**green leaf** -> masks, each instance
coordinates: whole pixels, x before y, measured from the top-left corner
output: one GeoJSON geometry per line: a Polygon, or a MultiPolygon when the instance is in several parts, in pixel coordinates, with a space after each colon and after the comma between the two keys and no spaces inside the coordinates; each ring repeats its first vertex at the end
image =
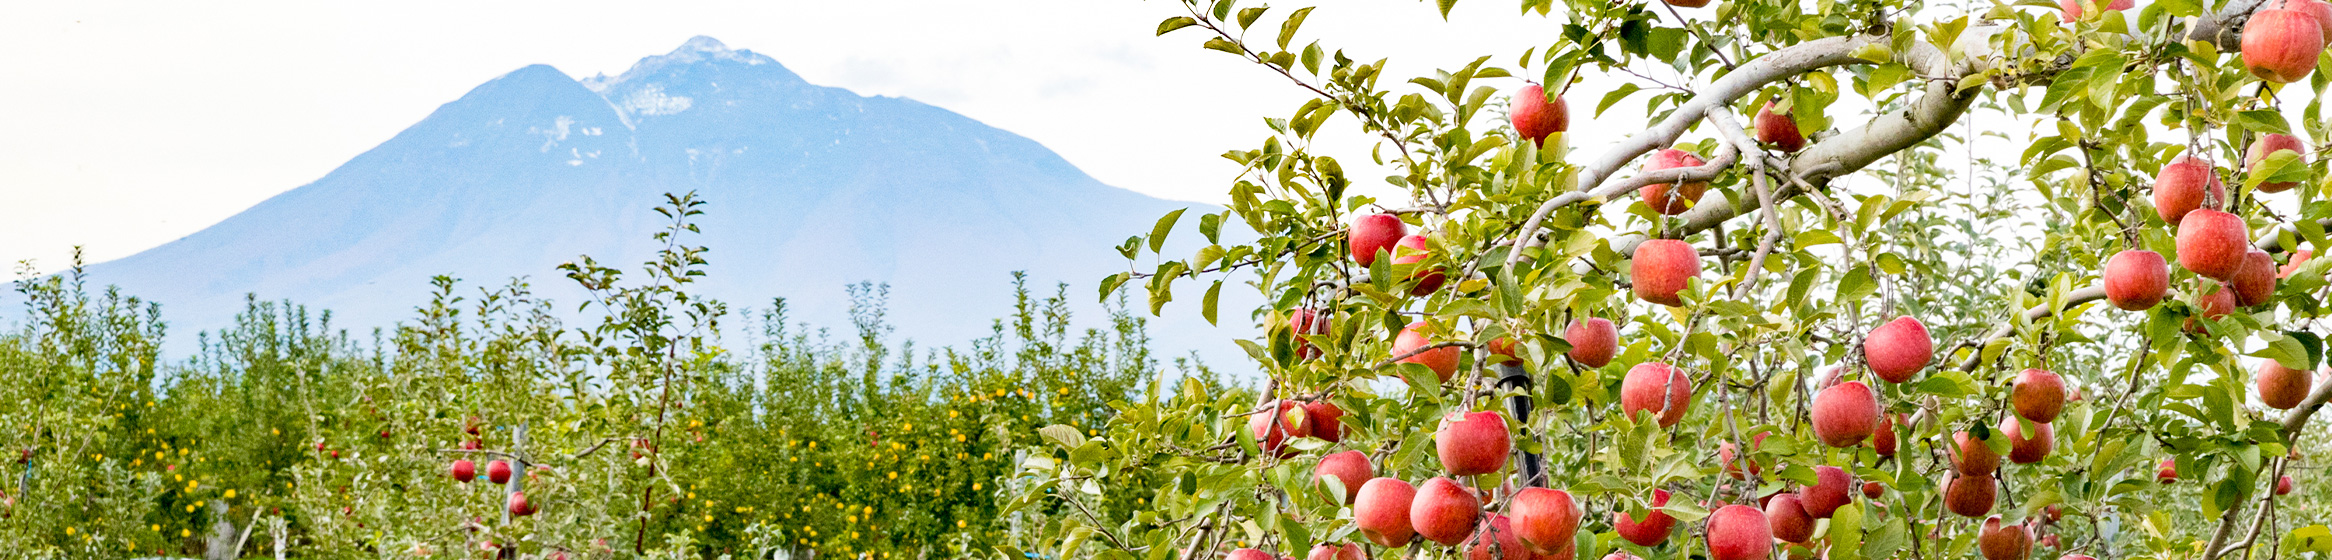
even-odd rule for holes
{"type": "Polygon", "coordinates": [[[1256,7],[1251,7],[1240,10],[1237,19],[1238,25],[1242,28],[1250,27],[1268,10],[1269,6],[1258,6],[1256,7]]]}
{"type": "Polygon", "coordinates": [[[1216,50],[1237,55],[1245,56],[1245,50],[1238,44],[1219,37],[1214,37],[1208,39],[1204,45],[1205,48],[1216,50]]]}
{"type": "Polygon", "coordinates": [[[2242,128],[2255,132],[2266,133],[2268,132],[2290,134],[2290,125],[2280,111],[2269,109],[2242,111],[2236,115],[2236,121],[2242,128]]]}
{"type": "Polygon", "coordinates": [[[1447,21],[1449,13],[1458,0],[1436,0],[1437,7],[1442,17],[1447,21]]]}
{"type": "Polygon", "coordinates": [[[1206,293],[1202,301],[1202,317],[1211,325],[1217,325],[1217,307],[1221,289],[1223,285],[1222,280],[1216,280],[1211,286],[1206,293]]]}
{"type": "MultiPolygon", "coordinates": [[[[1277,45],[1282,50],[1286,50],[1292,39],[1314,7],[1304,7],[1291,14],[1281,27],[1277,45]]],[[[1316,57],[1307,56],[1306,66],[1316,66],[1316,57]]]]}
{"type": "Polygon", "coordinates": [[[1641,90],[1641,87],[1631,82],[1625,82],[1604,96],[1597,106],[1595,112],[1599,116],[1610,107],[1634,93],[1641,90]]]}
{"type": "Polygon", "coordinates": [[[1152,252],[1159,252],[1162,248],[1164,242],[1179,218],[1188,208],[1172,210],[1157,221],[1148,237],[1148,246],[1152,252]]]}
{"type": "Polygon", "coordinates": [[[1162,36],[1168,33],[1179,29],[1196,25],[1197,21],[1193,18],[1184,16],[1185,17],[1175,17],[1166,19],[1159,24],[1156,31],[1156,35],[1162,36]]]}
{"type": "Polygon", "coordinates": [[[1066,450],[1074,451],[1086,443],[1086,436],[1076,428],[1066,425],[1054,424],[1039,429],[1039,434],[1046,440],[1066,450]]]}

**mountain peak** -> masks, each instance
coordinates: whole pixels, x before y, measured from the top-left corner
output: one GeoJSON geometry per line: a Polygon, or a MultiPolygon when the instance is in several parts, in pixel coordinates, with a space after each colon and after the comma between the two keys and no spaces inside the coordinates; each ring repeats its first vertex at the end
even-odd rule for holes
{"type": "Polygon", "coordinates": [[[706,63],[716,65],[739,64],[749,67],[768,66],[755,69],[766,75],[783,76],[788,82],[801,80],[770,57],[745,49],[732,49],[713,37],[700,35],[691,38],[667,54],[643,58],[622,74],[613,78],[600,74],[580,81],[587,88],[605,95],[608,91],[623,89],[625,85],[643,82],[655,82],[657,78],[693,66],[706,63]]]}
{"type": "Polygon", "coordinates": [[[724,43],[710,36],[699,35],[691,38],[673,52],[677,53],[685,51],[708,52],[726,52],[730,51],[724,43]]]}

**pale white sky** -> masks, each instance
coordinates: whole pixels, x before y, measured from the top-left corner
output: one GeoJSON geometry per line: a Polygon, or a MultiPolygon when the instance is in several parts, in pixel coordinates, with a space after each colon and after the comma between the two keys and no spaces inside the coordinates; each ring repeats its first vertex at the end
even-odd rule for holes
{"type": "MultiPolygon", "coordinates": [[[[0,24],[0,105],[11,109],[10,123],[0,137],[0,263],[34,258],[44,271],[63,267],[72,245],[85,245],[92,262],[118,258],[183,236],[284,191],[310,182],[485,81],[528,64],[548,63],[574,77],[619,73],[639,58],[667,52],[700,33],[771,56],[814,83],[921,100],[1035,139],[1104,182],[1165,198],[1220,202],[1234,168],[1218,155],[1231,148],[1253,148],[1263,136],[1262,118],[1293,112],[1304,96],[1277,75],[1199,46],[1202,30],[1152,37],[1156,22],[1181,10],[1168,0],[1024,0],[1006,3],[947,0],[856,0],[848,2],[767,1],[617,2],[42,2],[13,6],[0,24]]],[[[1428,1],[1337,0],[1312,13],[1303,33],[1365,60],[1394,56],[1387,83],[1489,54],[1509,68],[1524,49],[1551,38],[1558,24],[1538,16],[1517,17],[1513,0],[1468,0],[1443,24],[1428,1]]],[[[1627,127],[1575,127],[1574,145],[1590,146],[1642,127],[1640,114],[1626,115],[1627,127]]],[[[1340,161],[1366,162],[1368,143],[1343,130],[1340,161]]],[[[1583,122],[1596,97],[1573,91],[1574,123],[1583,122]]],[[[1281,15],[1304,4],[1290,1],[1264,19],[1274,31],[1281,15]]]]}

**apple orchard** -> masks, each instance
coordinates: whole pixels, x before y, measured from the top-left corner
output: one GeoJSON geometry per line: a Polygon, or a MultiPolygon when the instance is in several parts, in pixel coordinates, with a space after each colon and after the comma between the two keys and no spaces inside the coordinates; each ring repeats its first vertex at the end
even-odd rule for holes
{"type": "MultiPolygon", "coordinates": [[[[1523,0],[1515,16],[1559,23],[1538,46],[1423,75],[1387,76],[1386,62],[1299,37],[1312,8],[1286,10],[1238,0],[1182,1],[1156,32],[1234,57],[1310,98],[1269,125],[1260,145],[1224,154],[1244,167],[1221,214],[1172,215],[1120,248],[1138,267],[1103,284],[1146,293],[1152,312],[1218,315],[1222,290],[1256,290],[1266,304],[1246,312],[1269,333],[1240,343],[1267,377],[1256,391],[1164,386],[1121,402],[1104,429],[1042,429],[1051,450],[1022,460],[1016,507],[1058,508],[1008,558],[1365,558],[1644,559],[2265,558],[2332,555],[2316,484],[2328,450],[2310,417],[2331,396],[2321,343],[2327,220],[2322,60],[2332,7],[2316,0],[1961,2],[1706,0],[1611,2],[1523,0]],[[1158,255],[1165,239],[1193,222],[1208,244],[1194,255],[1158,255]],[[1570,145],[1564,133],[1587,126],[1637,132],[1607,145],[1570,145]],[[1356,135],[1367,151],[1343,154],[1314,139],[1356,135]],[[1253,229],[1253,243],[1225,242],[1224,227],[1253,229]],[[1643,107],[1643,120],[1607,114],[1620,105],[1643,107]]],[[[1455,1],[1419,4],[1417,25],[1441,25],[1455,1]]]]}

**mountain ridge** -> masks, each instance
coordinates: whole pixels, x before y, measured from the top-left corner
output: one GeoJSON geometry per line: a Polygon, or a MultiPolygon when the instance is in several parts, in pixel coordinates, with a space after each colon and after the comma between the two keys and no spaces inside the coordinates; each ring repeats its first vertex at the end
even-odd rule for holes
{"type": "MultiPolygon", "coordinates": [[[[1100,183],[1035,141],[913,99],[864,95],[809,83],[770,57],[697,36],[670,53],[644,58],[615,78],[600,75],[578,80],[548,65],[527,65],[480,85],[316,181],[277,195],[199,232],[125,258],[89,266],[92,279],[164,304],[175,355],[191,349],[192,331],[224,327],[248,294],[333,310],[339,324],[386,327],[427,301],[428,278],[442,273],[490,285],[504,278],[532,278],[539,294],[570,305],[581,296],[553,267],[586,254],[609,266],[637,264],[656,250],[648,235],[662,224],[651,209],[666,192],[696,192],[709,202],[697,244],[712,247],[704,293],[741,304],[785,296],[801,321],[847,325],[844,286],[861,281],[888,282],[897,333],[919,340],[954,344],[986,333],[992,319],[1010,312],[1009,272],[1027,271],[1038,287],[1059,280],[1084,288],[1127,265],[1110,247],[1175,208],[1216,211],[1209,205],[1156,199],[1100,183]]],[[[1185,313],[1150,320],[1163,354],[1197,350],[1213,362],[1233,331],[1212,329],[1185,313]]],[[[1081,315],[1097,320],[1100,307],[1090,297],[1074,297],[1081,315]]],[[[1170,245],[1195,250],[1187,238],[1170,245]]]]}

